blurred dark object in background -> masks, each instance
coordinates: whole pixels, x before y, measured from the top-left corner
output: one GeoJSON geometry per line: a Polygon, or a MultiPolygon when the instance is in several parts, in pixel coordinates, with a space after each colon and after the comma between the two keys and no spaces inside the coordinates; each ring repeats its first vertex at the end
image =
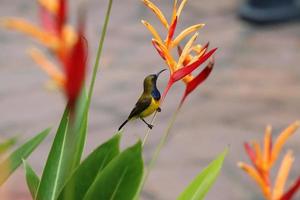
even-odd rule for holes
{"type": "Polygon", "coordinates": [[[276,23],[292,21],[300,19],[300,0],[246,0],[239,9],[239,17],[251,23],[258,24],[272,24],[276,23]]]}

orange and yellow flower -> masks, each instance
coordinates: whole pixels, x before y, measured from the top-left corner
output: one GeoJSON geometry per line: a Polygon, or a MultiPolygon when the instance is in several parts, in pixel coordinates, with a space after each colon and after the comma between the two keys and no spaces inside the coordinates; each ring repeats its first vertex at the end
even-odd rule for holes
{"type": "Polygon", "coordinates": [[[174,0],[174,4],[173,8],[172,15],[170,23],[166,18],[160,9],[153,3],[149,0],[143,0],[144,4],[154,13],[167,31],[165,39],[162,38],[158,32],[148,21],[142,20],[142,22],[150,32],[153,37],[152,42],[159,54],[165,61],[170,71],[170,76],[169,83],[163,95],[163,99],[171,86],[175,81],[182,80],[186,85],[186,90],[182,101],[182,103],[189,93],[190,93],[201,83],[207,78],[211,71],[214,65],[214,61],[212,58],[209,63],[203,71],[199,75],[195,76],[192,75],[192,72],[201,65],[208,59],[213,55],[216,50],[217,49],[213,49],[207,53],[208,45],[202,46],[199,44],[194,44],[198,36],[198,30],[205,26],[202,24],[197,24],[189,27],[180,32],[176,37],[174,35],[177,25],[179,19],[187,0],[182,0],[179,6],[177,0],[174,0]],[[188,41],[185,45],[183,49],[180,48],[180,43],[192,33],[194,33],[192,37],[188,41]],[[178,55],[176,60],[173,54],[173,50],[178,48],[178,55]]]}
{"type": "Polygon", "coordinates": [[[43,71],[45,71],[59,88],[64,89],[69,104],[73,105],[80,92],[85,76],[87,49],[86,41],[84,38],[84,30],[83,16],[79,16],[79,26],[77,30],[67,24],[67,0],[37,0],[40,8],[40,14],[41,26],[34,25],[26,20],[17,18],[4,18],[0,21],[2,26],[22,33],[29,36],[39,42],[43,46],[47,48],[58,62],[59,67],[48,59],[46,55],[41,51],[36,48],[30,48],[28,52],[32,59],[40,66],[43,71]]]}
{"type": "Polygon", "coordinates": [[[290,150],[288,150],[283,159],[276,178],[274,183],[272,185],[270,176],[271,170],[274,164],[277,160],[281,151],[283,146],[289,137],[294,134],[300,125],[300,121],[296,121],[284,130],[277,138],[274,144],[272,144],[272,137],[271,128],[269,125],[266,129],[262,148],[257,141],[253,141],[252,146],[246,142],[244,145],[246,151],[251,161],[252,165],[247,164],[243,162],[239,162],[238,166],[242,169],[257,183],[261,190],[266,200],[290,200],[292,197],[300,187],[300,176],[288,190],[284,191],[285,186],[292,164],[294,160],[293,152],[290,150]]]}

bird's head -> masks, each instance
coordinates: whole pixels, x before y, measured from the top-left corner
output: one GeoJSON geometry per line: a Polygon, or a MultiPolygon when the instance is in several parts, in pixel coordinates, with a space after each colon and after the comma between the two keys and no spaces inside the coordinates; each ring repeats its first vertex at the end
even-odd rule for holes
{"type": "Polygon", "coordinates": [[[167,69],[164,69],[160,71],[156,74],[152,74],[147,76],[144,80],[144,90],[151,89],[154,87],[156,87],[156,83],[159,75],[164,71],[167,69]]]}

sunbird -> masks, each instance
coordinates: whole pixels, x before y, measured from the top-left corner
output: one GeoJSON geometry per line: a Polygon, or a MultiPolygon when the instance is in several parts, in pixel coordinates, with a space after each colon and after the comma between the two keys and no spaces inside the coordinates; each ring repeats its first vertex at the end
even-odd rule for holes
{"type": "Polygon", "coordinates": [[[144,118],[149,116],[156,111],[160,112],[161,108],[159,107],[160,103],[161,95],[158,89],[157,88],[157,81],[158,77],[162,72],[166,70],[167,69],[162,70],[156,74],[152,74],[147,76],[144,80],[144,81],[143,85],[144,89],[142,94],[136,103],[135,106],[130,113],[128,117],[121,125],[118,130],[121,130],[126,123],[131,120],[136,119],[141,119],[151,130],[154,126],[152,125],[147,122],[146,122],[144,118]]]}

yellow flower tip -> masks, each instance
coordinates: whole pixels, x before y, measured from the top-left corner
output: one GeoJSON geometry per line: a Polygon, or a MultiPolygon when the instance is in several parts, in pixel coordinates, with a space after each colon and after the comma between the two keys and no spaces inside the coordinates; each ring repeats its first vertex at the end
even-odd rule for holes
{"type": "Polygon", "coordinates": [[[295,123],[295,126],[299,127],[300,125],[300,120],[296,120],[298,121],[295,121],[294,125],[295,123]]]}
{"type": "Polygon", "coordinates": [[[279,199],[282,195],[284,191],[285,184],[287,180],[292,164],[294,161],[293,151],[289,150],[284,157],[279,170],[278,173],[274,186],[273,193],[273,199],[279,199]]]}
{"type": "Polygon", "coordinates": [[[35,48],[31,48],[27,50],[27,52],[36,63],[37,63],[39,67],[49,75],[58,86],[63,87],[65,83],[65,77],[63,73],[50,61],[48,60],[42,52],[35,48]]]}
{"type": "Polygon", "coordinates": [[[167,29],[169,29],[169,25],[165,17],[159,8],[154,4],[151,1],[147,0],[143,0],[144,4],[150,9],[151,9],[161,22],[167,29]]]}
{"type": "Polygon", "coordinates": [[[162,40],[155,28],[148,22],[144,20],[141,20],[142,24],[150,31],[154,38],[160,42],[162,42],[162,40]]]}
{"type": "Polygon", "coordinates": [[[283,131],[282,132],[278,137],[275,142],[274,147],[272,151],[272,157],[271,164],[273,164],[276,160],[283,146],[289,137],[295,133],[299,127],[300,125],[300,121],[296,121],[289,126],[283,131]]]}
{"type": "Polygon", "coordinates": [[[206,24],[202,24],[204,23],[200,24],[198,24],[197,23],[196,28],[199,29],[203,28],[206,24]]]}
{"type": "Polygon", "coordinates": [[[22,19],[14,18],[1,18],[0,21],[0,26],[7,28],[11,28],[15,26],[15,24],[22,21],[22,19]]]}
{"type": "Polygon", "coordinates": [[[38,0],[38,3],[47,10],[53,14],[56,14],[58,10],[59,6],[58,1],[48,0],[38,0]]]}
{"type": "Polygon", "coordinates": [[[237,168],[238,167],[242,169],[245,167],[245,163],[241,162],[238,162],[237,164],[237,168]]]}
{"type": "Polygon", "coordinates": [[[179,17],[187,1],[188,0],[182,0],[182,1],[177,11],[177,16],[179,17]]]}
{"type": "Polygon", "coordinates": [[[172,47],[174,47],[178,45],[183,39],[193,32],[199,30],[202,26],[203,28],[202,24],[198,24],[191,26],[185,29],[174,39],[172,43],[172,47]]]}

